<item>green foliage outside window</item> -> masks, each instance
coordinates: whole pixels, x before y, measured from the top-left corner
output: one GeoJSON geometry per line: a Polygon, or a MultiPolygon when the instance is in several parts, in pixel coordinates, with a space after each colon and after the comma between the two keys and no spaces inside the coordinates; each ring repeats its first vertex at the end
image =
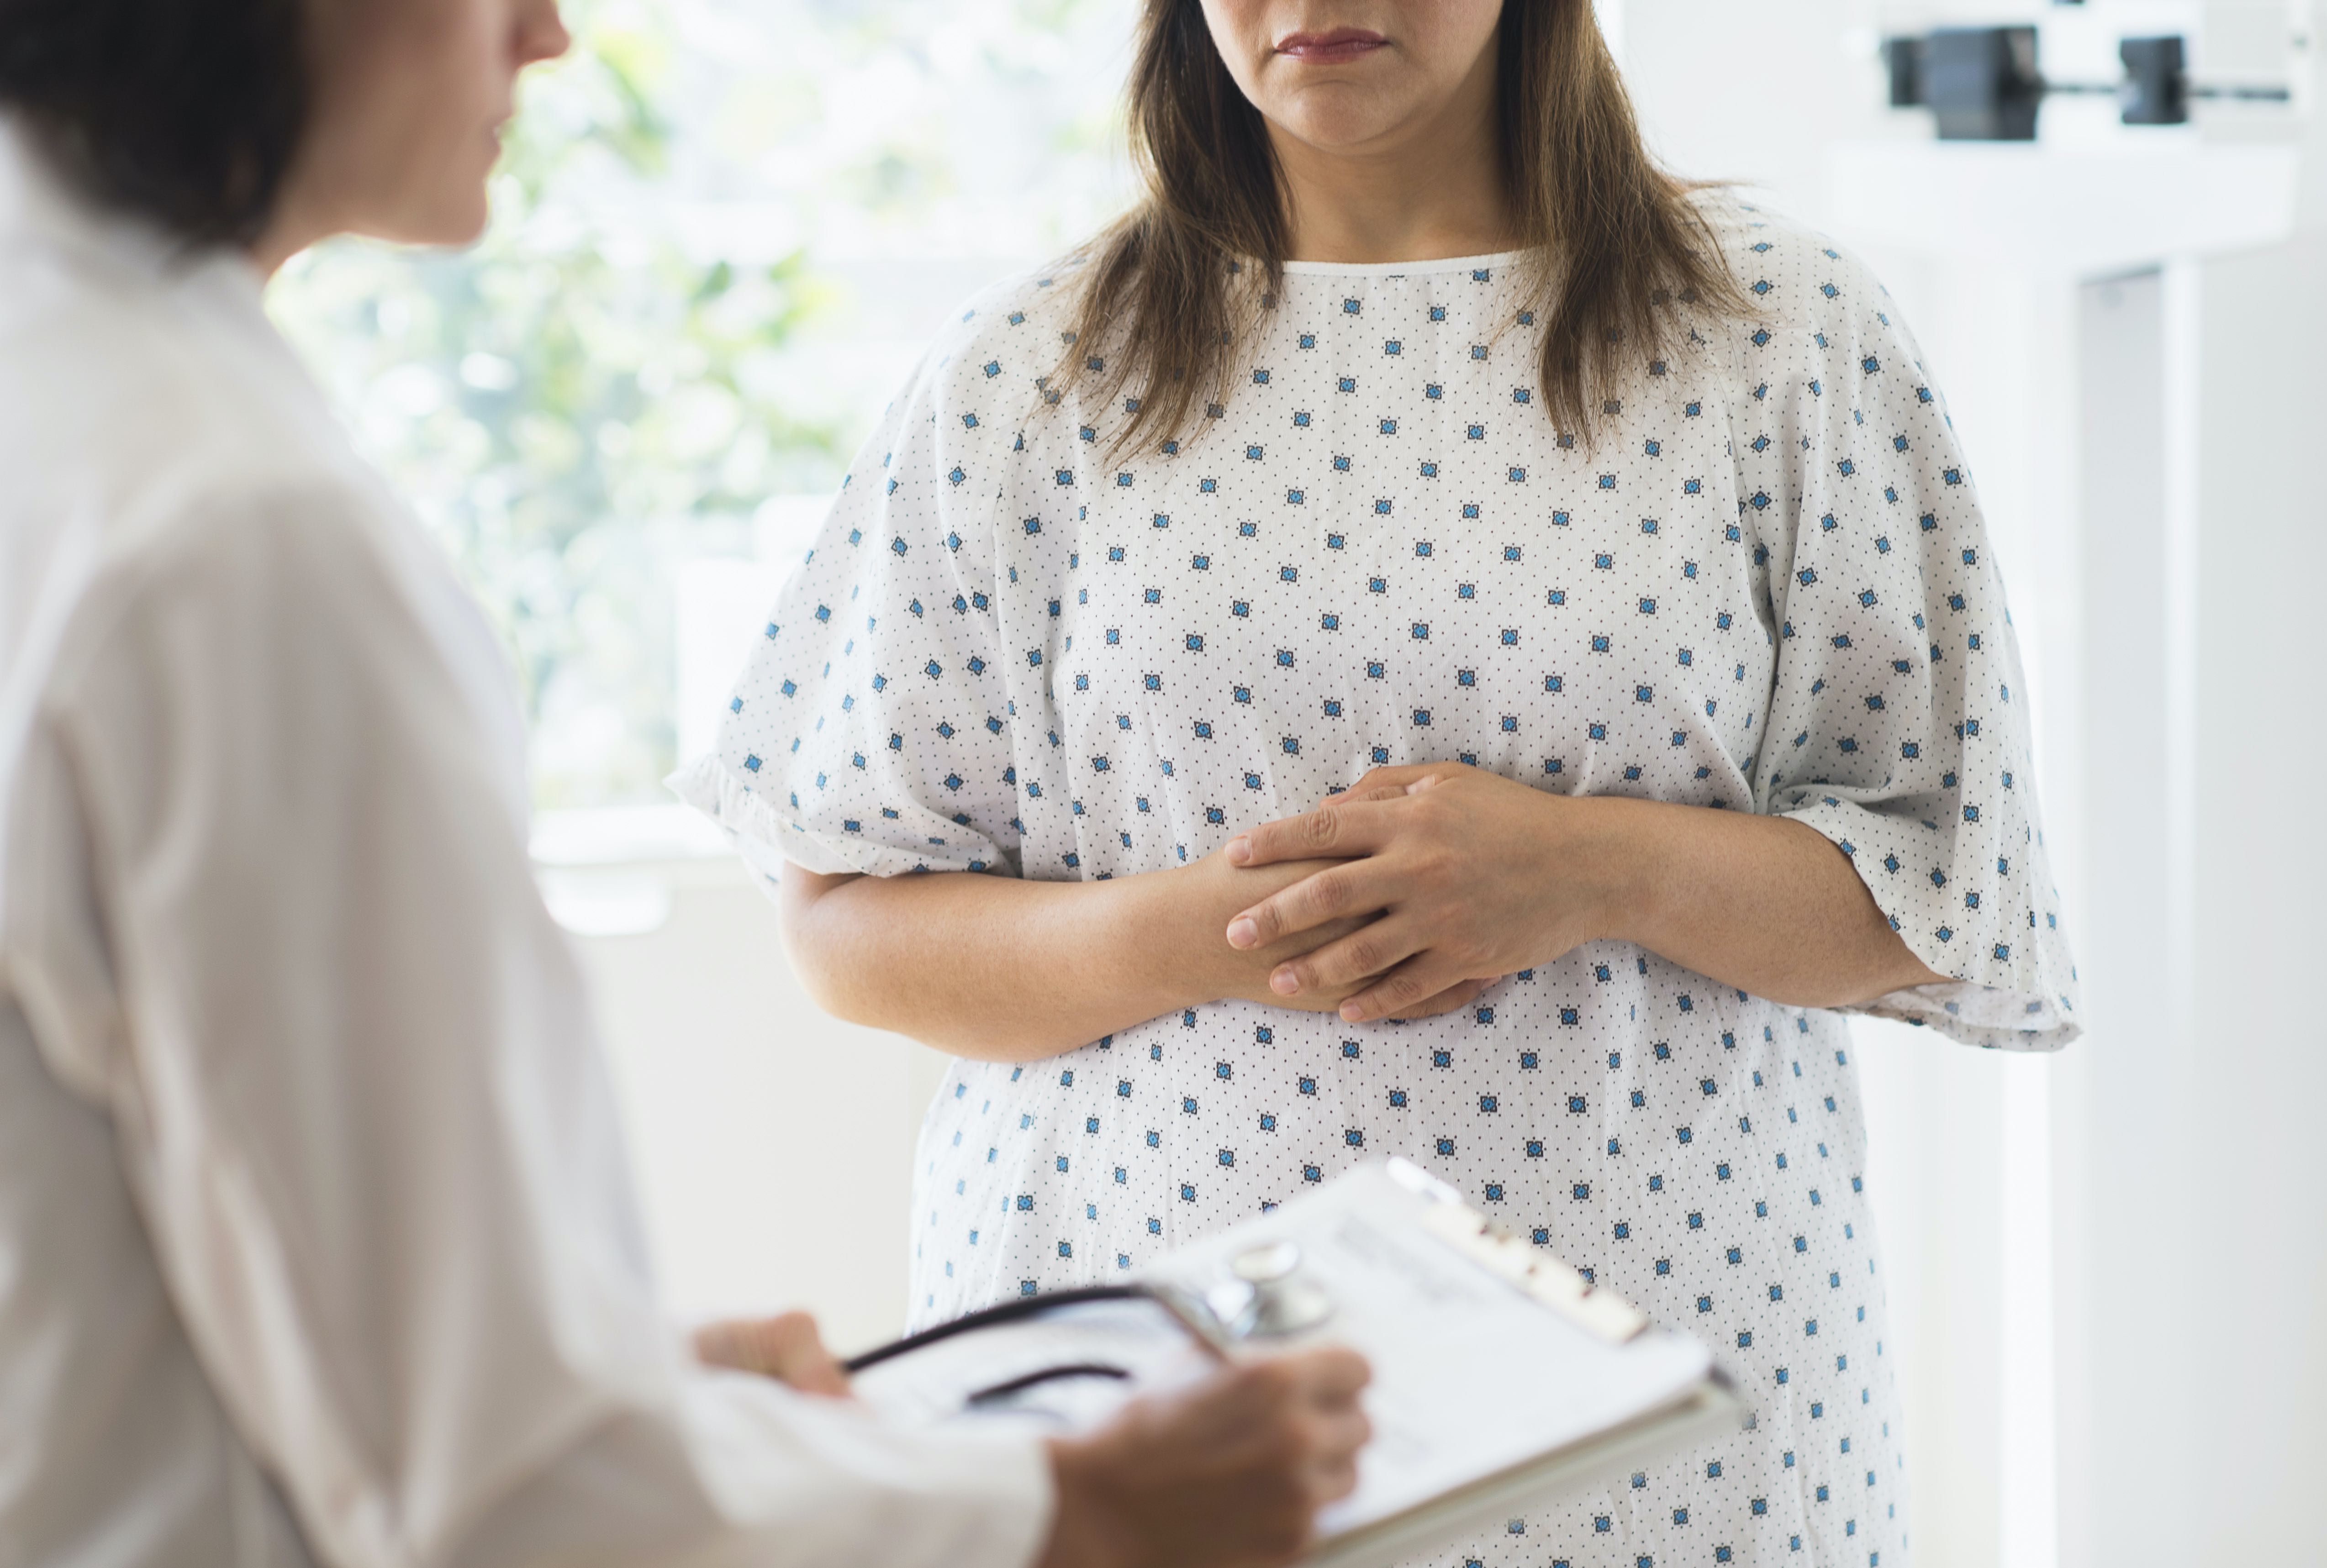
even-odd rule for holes
{"type": "Polygon", "coordinates": [[[545,806],[650,798],[671,763],[669,566],[686,555],[748,550],[748,516],[761,496],[831,483],[838,432],[790,413],[770,394],[786,341],[819,309],[819,290],[798,255],[769,266],[695,258],[648,226],[620,231],[621,201],[667,174],[670,128],[655,108],[660,62],[651,36],[584,24],[575,57],[531,83],[494,185],[495,223],[471,254],[420,254],[344,242],[302,258],[275,294],[277,315],[332,378],[361,445],[440,535],[498,622],[515,660],[537,733],[537,799],[545,806]]]}
{"type": "Polygon", "coordinates": [[[357,446],[415,506],[498,625],[518,671],[532,729],[536,804],[547,807],[667,801],[659,781],[675,766],[673,578],[686,559],[753,553],[753,514],[769,497],[827,492],[945,303],[986,279],[979,257],[1037,261],[1091,226],[1115,199],[1108,69],[1120,69],[1121,0],[567,0],[573,53],[528,77],[493,189],[494,222],[478,247],[455,255],[336,241],[294,261],[270,292],[270,308],[346,416],[357,446]],[[934,306],[881,319],[878,306],[950,255],[934,306]]]}

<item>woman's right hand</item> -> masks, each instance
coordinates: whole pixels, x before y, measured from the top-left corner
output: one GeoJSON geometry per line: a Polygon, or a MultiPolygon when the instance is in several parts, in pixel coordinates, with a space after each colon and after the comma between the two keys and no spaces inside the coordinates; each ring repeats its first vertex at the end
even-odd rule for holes
{"type": "MultiPolygon", "coordinates": [[[[1230,919],[1263,900],[1339,862],[1326,859],[1283,862],[1258,867],[1232,866],[1222,849],[1205,856],[1178,873],[1186,892],[1179,926],[1204,956],[1218,995],[1298,1011],[1336,1013],[1342,1000],[1367,988],[1375,977],[1354,980],[1341,987],[1321,987],[1287,997],[1272,991],[1268,981],[1278,966],[1304,956],[1371,923],[1378,914],[1348,917],[1311,927],[1258,949],[1240,950],[1229,946],[1225,930],[1230,919]]],[[[1418,1019],[1453,1012],[1475,1000],[1490,982],[1473,980],[1458,984],[1394,1016],[1398,1019],[1418,1019]]]]}
{"type": "MultiPolygon", "coordinates": [[[[1308,860],[1239,868],[1218,851],[1185,866],[1081,882],[963,873],[894,877],[818,873],[792,865],[781,876],[782,935],[794,971],[823,1010],[848,1022],[905,1034],[950,1053],[981,1060],[1021,1062],[1061,1053],[1154,1019],[1230,997],[1278,1008],[1332,1013],[1378,975],[1278,996],[1268,985],[1274,970],[1379,919],[1372,910],[1309,928],[1260,949],[1237,949],[1227,941],[1228,926],[1239,914],[1339,861],[1308,860]]],[[[1419,1019],[1466,1006],[1486,985],[1467,980],[1394,1016],[1419,1019]]]]}

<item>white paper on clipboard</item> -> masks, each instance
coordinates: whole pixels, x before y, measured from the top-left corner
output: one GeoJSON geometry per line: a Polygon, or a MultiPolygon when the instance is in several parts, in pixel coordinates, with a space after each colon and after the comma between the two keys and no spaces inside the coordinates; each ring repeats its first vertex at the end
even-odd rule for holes
{"type": "Polygon", "coordinates": [[[1131,1395],[1162,1390],[1201,1377],[1219,1355],[1266,1354],[1312,1343],[1345,1343],[1367,1356],[1374,1373],[1365,1403],[1377,1436],[1360,1458],[1358,1489],[1321,1515],[1315,1568],[1375,1568],[1509,1517],[1738,1423],[1741,1411],[1702,1341],[1658,1328],[1547,1253],[1496,1233],[1453,1191],[1405,1161],[1367,1163],[1276,1210],[1174,1251],[1141,1274],[1182,1309],[1140,1302],[1091,1303],[1015,1323],[976,1330],[871,1368],[856,1383],[860,1397],[895,1418],[917,1421],[1024,1420],[1058,1433],[1098,1424],[1131,1395]],[[1241,1255],[1281,1240],[1299,1247],[1301,1273],[1332,1300],[1332,1316],[1297,1339],[1238,1343],[1197,1306],[1241,1255]],[[1089,1367],[1107,1375],[1041,1382],[1023,1401],[1006,1395],[965,1409],[972,1391],[990,1390],[1062,1367],[1089,1367]]]}

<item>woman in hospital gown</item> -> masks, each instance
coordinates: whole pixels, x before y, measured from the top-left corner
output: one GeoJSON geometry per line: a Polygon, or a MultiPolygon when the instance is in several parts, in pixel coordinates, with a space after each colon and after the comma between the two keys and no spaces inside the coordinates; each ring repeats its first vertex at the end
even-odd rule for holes
{"type": "MultiPolygon", "coordinates": [[[[1384,266],[1291,265],[1221,415],[1175,451],[1104,460],[1120,411],[1039,393],[1070,317],[1070,272],[1022,278],[981,297],[940,337],[867,443],[736,687],[718,750],[682,781],[765,866],[888,876],[924,870],[1088,881],[1183,866],[1385,766],[1457,761],[1558,795],[1624,797],[1793,817],[1837,845],[1903,942],[1943,983],[1901,990],[1864,1006],[1983,1047],[2050,1048],[2072,1036],[2076,989],[2031,789],[2025,695],[2002,585],[1965,458],[1897,308],[1859,262],[1800,227],[1717,196],[1703,208],[1754,313],[1741,322],[1701,317],[1584,446],[1529,406],[1539,348],[1513,255],[1384,266]]],[[[1717,1349],[1755,1410],[1751,1427],[1569,1507],[1516,1520],[1482,1561],[1593,1563],[1905,1559],[1900,1429],[1852,1044],[1838,1012],[1772,1003],[1624,941],[1595,940],[1501,980],[1453,1013],[1394,1024],[1230,999],[1181,1008],[1046,1060],[957,1060],[927,1118],[916,1162],[912,1310],[928,1323],[1015,1294],[1114,1277],[1379,1153],[1416,1160],[1502,1223],[1717,1349]]]]}

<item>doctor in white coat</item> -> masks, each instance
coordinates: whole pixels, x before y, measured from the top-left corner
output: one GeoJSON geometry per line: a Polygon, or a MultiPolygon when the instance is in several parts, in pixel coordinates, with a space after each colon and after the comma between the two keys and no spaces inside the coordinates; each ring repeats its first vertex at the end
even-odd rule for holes
{"type": "Polygon", "coordinates": [[[260,308],[262,278],[295,250],[339,230],[425,243],[472,238],[517,73],[566,46],[553,0],[0,0],[0,1565],[877,1564],[935,1568],[1275,1563],[1297,1552],[1319,1505],[1351,1486],[1363,1364],[1333,1351],[1232,1374],[1080,1442],[940,1438],[887,1429],[834,1391],[839,1377],[801,1321],[731,1326],[693,1351],[657,1318],[599,1048],[574,963],[530,882],[519,725],[494,639],[404,510],[356,459],[260,308]]]}

